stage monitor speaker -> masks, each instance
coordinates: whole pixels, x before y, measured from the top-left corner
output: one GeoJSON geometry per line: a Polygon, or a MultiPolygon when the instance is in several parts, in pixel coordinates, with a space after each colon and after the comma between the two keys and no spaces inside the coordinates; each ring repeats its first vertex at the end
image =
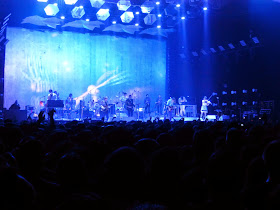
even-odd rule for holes
{"type": "Polygon", "coordinates": [[[217,116],[215,115],[207,115],[207,117],[206,117],[209,121],[213,121],[217,119],[217,116]]]}

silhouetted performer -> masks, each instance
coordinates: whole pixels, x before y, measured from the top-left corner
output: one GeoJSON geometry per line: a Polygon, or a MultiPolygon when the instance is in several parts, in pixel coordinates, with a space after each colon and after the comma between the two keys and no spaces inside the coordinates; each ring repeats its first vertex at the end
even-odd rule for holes
{"type": "Polygon", "coordinates": [[[132,117],[133,115],[133,110],[135,105],[133,104],[133,100],[131,95],[128,96],[130,97],[126,100],[125,107],[127,109],[128,113],[128,117],[132,117]]]}
{"type": "Polygon", "coordinates": [[[9,110],[20,110],[20,105],[19,105],[17,100],[10,106],[9,110]]]}

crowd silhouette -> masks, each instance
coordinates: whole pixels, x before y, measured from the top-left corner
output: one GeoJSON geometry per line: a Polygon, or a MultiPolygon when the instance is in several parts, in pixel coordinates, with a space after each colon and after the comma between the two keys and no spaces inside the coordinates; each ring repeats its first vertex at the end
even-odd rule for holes
{"type": "Polygon", "coordinates": [[[101,121],[85,122],[74,121],[60,124],[53,119],[53,112],[49,112],[49,121],[45,120],[43,113],[39,113],[39,118],[37,122],[27,121],[16,125],[7,119],[0,128],[0,209],[38,209],[47,210],[54,209],[58,210],[71,209],[129,209],[133,210],[144,209],[212,209],[240,209],[244,210],[261,209],[278,209],[280,205],[280,166],[280,125],[264,122],[249,122],[240,127],[240,122],[205,122],[195,121],[191,122],[177,121],[172,122],[168,120],[162,121],[158,119],[146,122],[132,121],[105,122],[101,121]]]}

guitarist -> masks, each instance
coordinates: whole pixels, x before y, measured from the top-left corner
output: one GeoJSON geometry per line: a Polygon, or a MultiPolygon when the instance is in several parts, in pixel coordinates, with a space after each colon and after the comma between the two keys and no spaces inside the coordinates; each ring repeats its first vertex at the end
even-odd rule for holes
{"type": "Polygon", "coordinates": [[[166,106],[167,106],[166,109],[167,107],[167,112],[169,120],[171,121],[173,117],[173,113],[175,108],[174,106],[175,102],[175,98],[173,97],[174,98],[169,97],[171,98],[167,101],[166,106]]]}
{"type": "Polygon", "coordinates": [[[128,117],[132,117],[133,115],[133,109],[135,105],[133,103],[132,95],[129,95],[129,98],[126,100],[125,105],[126,108],[128,112],[128,117]]]}
{"type": "MultiPolygon", "coordinates": [[[[212,104],[210,100],[207,99],[207,95],[206,97],[205,95],[202,101],[201,112],[200,118],[203,120],[205,120],[208,112],[208,108],[207,107],[211,104],[212,104]]],[[[211,96],[212,98],[212,95],[211,96]]]]}
{"type": "Polygon", "coordinates": [[[145,114],[149,114],[150,116],[150,106],[151,100],[148,94],[146,94],[146,96],[144,100],[145,108],[145,114]]]}
{"type": "Polygon", "coordinates": [[[109,110],[110,106],[108,104],[108,98],[106,95],[106,98],[105,96],[101,102],[100,111],[100,116],[102,120],[104,119],[105,121],[105,116],[107,121],[109,120],[109,110]]]}
{"type": "Polygon", "coordinates": [[[159,95],[155,104],[156,104],[156,108],[157,112],[158,115],[162,115],[163,104],[163,100],[161,96],[162,95],[159,95]]]}

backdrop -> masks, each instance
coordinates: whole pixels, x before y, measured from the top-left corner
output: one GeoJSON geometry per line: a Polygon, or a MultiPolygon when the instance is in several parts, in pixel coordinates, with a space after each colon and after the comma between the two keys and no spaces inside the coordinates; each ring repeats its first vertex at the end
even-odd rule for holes
{"type": "Polygon", "coordinates": [[[97,35],[66,32],[34,31],[21,28],[13,28],[9,27],[7,31],[7,37],[10,41],[7,46],[6,50],[5,73],[4,107],[8,108],[17,99],[22,109],[27,105],[34,106],[39,109],[40,101],[45,101],[49,89],[55,90],[59,92],[61,99],[65,100],[70,93],[79,100],[83,99],[88,102],[91,98],[96,98],[106,96],[110,97],[110,102],[115,102],[120,97],[122,92],[126,92],[133,95],[137,103],[143,104],[144,96],[149,93],[154,102],[159,93],[165,98],[166,56],[166,45],[165,41],[159,40],[143,39],[130,37],[126,38],[104,35],[97,35]]]}

